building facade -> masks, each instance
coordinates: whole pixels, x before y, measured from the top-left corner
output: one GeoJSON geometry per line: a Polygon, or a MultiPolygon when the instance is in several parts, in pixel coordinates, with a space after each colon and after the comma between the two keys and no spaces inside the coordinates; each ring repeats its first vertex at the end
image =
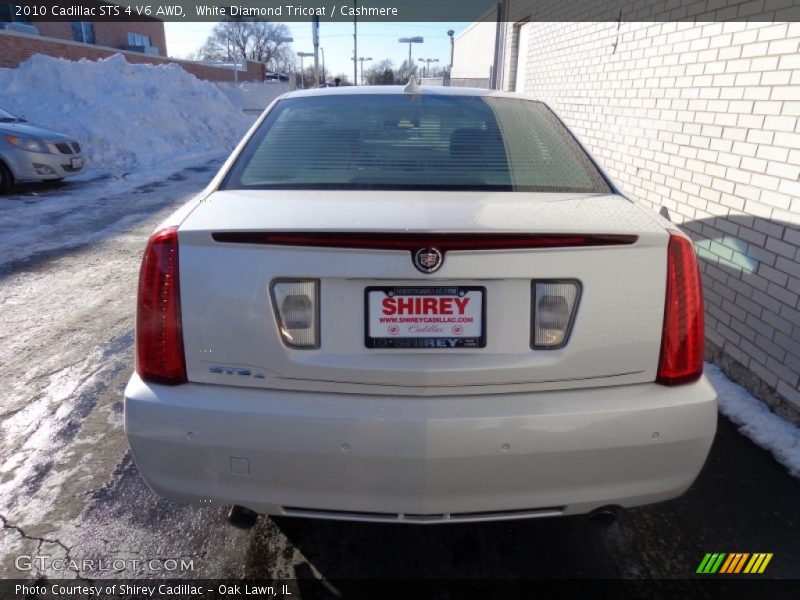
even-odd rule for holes
{"type": "Polygon", "coordinates": [[[53,22],[17,16],[14,4],[0,2],[0,68],[14,68],[35,54],[41,54],[71,60],[87,59],[98,60],[120,53],[131,63],[164,64],[174,63],[201,79],[218,82],[235,81],[264,81],[266,73],[265,64],[253,61],[242,61],[235,72],[232,65],[220,65],[168,58],[164,23],[156,20],[137,22],[53,22]]]}
{"type": "Polygon", "coordinates": [[[512,3],[504,5],[503,37],[496,49],[497,88],[528,93],[548,102],[583,141],[624,192],[677,222],[694,240],[703,273],[706,308],[707,357],[779,413],[800,424],[800,22],[760,21],[541,22],[525,10],[531,3],[512,3]]]}
{"type": "Polygon", "coordinates": [[[163,22],[155,20],[136,22],[89,22],[75,21],[49,22],[41,18],[18,15],[14,3],[0,2],[0,23],[6,30],[64,40],[153,55],[167,56],[165,31],[163,22]]]}
{"type": "Polygon", "coordinates": [[[458,81],[468,81],[473,87],[489,87],[491,80],[494,60],[492,50],[495,45],[497,34],[496,11],[492,10],[479,21],[473,23],[454,38],[454,57],[451,78],[458,81]]]}

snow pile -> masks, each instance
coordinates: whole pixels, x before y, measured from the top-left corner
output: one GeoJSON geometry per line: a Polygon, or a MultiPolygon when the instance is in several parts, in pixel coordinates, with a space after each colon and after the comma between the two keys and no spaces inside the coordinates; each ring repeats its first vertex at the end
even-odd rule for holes
{"type": "Polygon", "coordinates": [[[97,62],[84,59],[75,62],[36,54],[15,69],[0,70],[0,106],[18,115],[23,115],[34,124],[73,136],[82,143],[90,170],[120,175],[146,169],[152,166],[187,165],[226,154],[238,142],[251,122],[214,84],[196,78],[175,64],[159,65],[129,64],[121,54],[97,62]]]}
{"type": "Polygon", "coordinates": [[[720,411],[738,426],[740,432],[768,451],[796,477],[800,477],[800,429],[773,413],[760,401],[755,398],[742,387],[730,380],[716,365],[705,363],[705,372],[717,392],[720,411]]]}

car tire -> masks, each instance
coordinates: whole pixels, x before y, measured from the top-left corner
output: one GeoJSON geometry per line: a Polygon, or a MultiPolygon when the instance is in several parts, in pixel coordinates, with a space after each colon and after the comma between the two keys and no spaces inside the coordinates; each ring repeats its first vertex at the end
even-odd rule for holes
{"type": "Polygon", "coordinates": [[[11,189],[13,185],[14,179],[12,174],[8,168],[1,159],[0,162],[0,194],[8,193],[11,189]]]}

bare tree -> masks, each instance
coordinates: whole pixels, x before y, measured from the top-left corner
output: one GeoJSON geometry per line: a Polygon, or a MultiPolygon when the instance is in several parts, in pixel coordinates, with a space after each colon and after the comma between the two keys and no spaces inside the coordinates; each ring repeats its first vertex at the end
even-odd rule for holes
{"type": "Polygon", "coordinates": [[[289,37],[291,32],[285,24],[260,21],[226,21],[216,25],[200,52],[205,59],[231,61],[242,57],[266,64],[274,70],[280,70],[278,66],[285,66],[287,62],[292,60],[293,53],[289,44],[283,40],[289,37]]]}
{"type": "Polygon", "coordinates": [[[298,69],[299,75],[298,73],[297,79],[298,87],[302,87],[307,89],[314,87],[314,71],[313,66],[306,66],[302,72],[298,69]]]}
{"type": "Polygon", "coordinates": [[[437,66],[432,64],[428,69],[427,77],[432,78],[438,78],[443,77],[446,71],[445,67],[437,66]]]}
{"type": "Polygon", "coordinates": [[[411,62],[411,67],[409,70],[408,62],[406,59],[402,64],[395,72],[395,80],[399,83],[403,84],[407,83],[412,75],[417,75],[418,71],[418,67],[415,63],[411,62]]]}
{"type": "Polygon", "coordinates": [[[296,54],[289,49],[288,51],[282,50],[274,60],[271,66],[275,72],[286,74],[292,73],[296,71],[297,67],[296,54]]]}
{"type": "Polygon", "coordinates": [[[373,64],[368,70],[365,75],[365,79],[369,85],[391,85],[397,83],[395,78],[394,65],[392,61],[388,59],[385,59],[373,64]]]}

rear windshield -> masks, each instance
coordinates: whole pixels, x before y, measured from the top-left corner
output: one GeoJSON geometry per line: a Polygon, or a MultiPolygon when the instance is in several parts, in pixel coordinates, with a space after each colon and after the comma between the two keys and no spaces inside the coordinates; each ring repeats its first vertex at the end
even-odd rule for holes
{"type": "Polygon", "coordinates": [[[610,193],[609,185],[556,116],[542,103],[521,99],[471,96],[397,95],[362,94],[284,99],[277,104],[251,138],[233,166],[222,187],[226,189],[378,189],[401,190],[481,190],[610,193]]]}

